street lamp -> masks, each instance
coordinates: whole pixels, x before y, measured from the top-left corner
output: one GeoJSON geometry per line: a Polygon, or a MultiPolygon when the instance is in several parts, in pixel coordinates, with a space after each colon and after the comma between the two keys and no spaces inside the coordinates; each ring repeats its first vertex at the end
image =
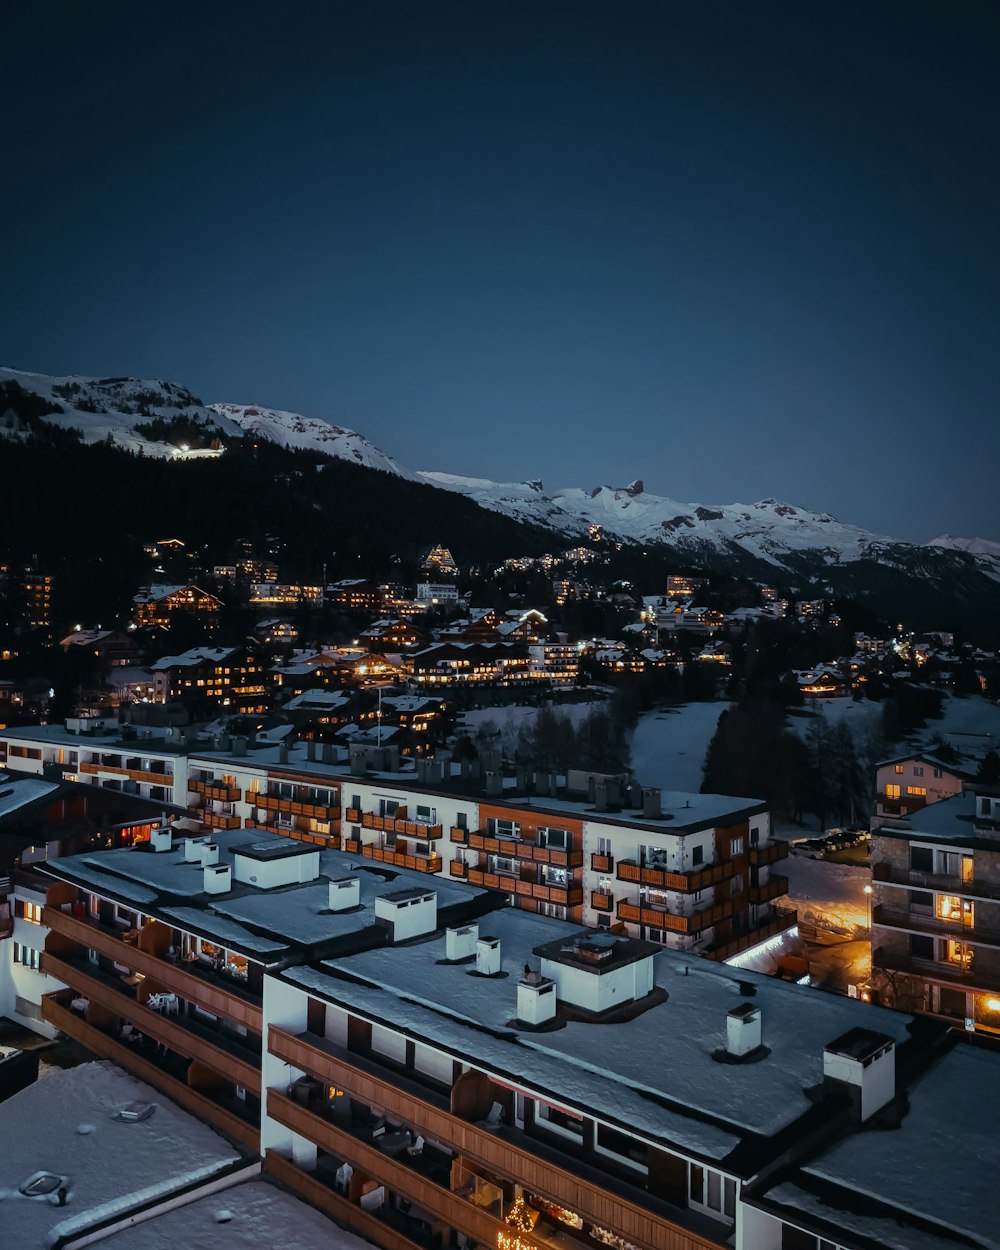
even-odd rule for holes
{"type": "Polygon", "coordinates": [[[867,925],[870,935],[872,923],[872,908],[871,897],[873,892],[873,888],[871,884],[865,884],[863,891],[866,897],[867,911],[867,925]]]}

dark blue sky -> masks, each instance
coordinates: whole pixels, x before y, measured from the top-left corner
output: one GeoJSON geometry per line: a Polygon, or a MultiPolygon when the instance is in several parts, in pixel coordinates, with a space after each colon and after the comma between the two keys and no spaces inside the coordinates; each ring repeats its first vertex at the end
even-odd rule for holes
{"type": "Polygon", "coordinates": [[[994,4],[712,2],[362,3],[22,3],[6,6],[0,189],[0,362],[43,372],[152,375],[185,383],[206,400],[258,401],[353,426],[407,465],[505,479],[541,476],[550,487],[644,480],[648,490],[704,503],[779,496],[902,537],[926,540],[944,530],[1000,539],[998,375],[1000,316],[1000,24],[994,4]]]}

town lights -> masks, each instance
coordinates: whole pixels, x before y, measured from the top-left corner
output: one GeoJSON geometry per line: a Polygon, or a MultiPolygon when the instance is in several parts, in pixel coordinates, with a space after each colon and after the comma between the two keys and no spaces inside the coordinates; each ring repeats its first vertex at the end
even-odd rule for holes
{"type": "Polygon", "coordinates": [[[534,1226],[522,1193],[518,1193],[513,1205],[505,1218],[505,1228],[497,1233],[497,1250],[531,1250],[531,1243],[521,1239],[520,1234],[530,1234],[534,1226]]]}

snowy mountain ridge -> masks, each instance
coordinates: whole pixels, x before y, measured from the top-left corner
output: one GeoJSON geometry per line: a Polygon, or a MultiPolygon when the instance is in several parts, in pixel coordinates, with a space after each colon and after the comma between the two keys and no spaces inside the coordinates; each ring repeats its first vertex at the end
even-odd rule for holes
{"type": "Polygon", "coordinates": [[[540,526],[571,539],[584,538],[598,525],[608,538],[628,543],[666,545],[696,560],[717,557],[749,558],[781,569],[842,566],[873,559],[886,567],[923,575],[951,558],[1000,582],[1000,543],[942,535],[926,545],[905,543],[777,499],[714,505],[684,502],[647,492],[641,479],[620,487],[601,485],[591,490],[569,487],[548,492],[538,479],[512,483],[429,470],[410,471],[354,430],[317,418],[263,406],[221,402],[208,405],[174,382],[119,377],[53,376],[0,367],[0,438],[31,438],[29,424],[17,418],[13,403],[5,413],[4,388],[24,392],[46,423],[79,429],[85,443],[109,441],[123,449],[159,457],[218,455],[219,451],[191,450],[149,439],[135,427],[158,417],[168,421],[179,418],[231,438],[248,435],[294,449],[307,450],[467,496],[482,507],[520,521],[540,526]]]}

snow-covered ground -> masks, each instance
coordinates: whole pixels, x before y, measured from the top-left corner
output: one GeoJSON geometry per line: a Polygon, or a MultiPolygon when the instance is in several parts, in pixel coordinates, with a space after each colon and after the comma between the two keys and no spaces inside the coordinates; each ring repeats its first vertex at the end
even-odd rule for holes
{"type": "Polygon", "coordinates": [[[320,1250],[371,1250],[371,1243],[341,1228],[312,1208],[267,1181],[258,1180],[244,1183],[209,1197],[204,1198],[113,1235],[100,1243],[107,1250],[212,1250],[320,1250]]]}
{"type": "Polygon", "coordinates": [[[864,886],[872,881],[869,868],[810,859],[791,854],[780,866],[780,872],[787,875],[789,882],[788,899],[798,912],[800,923],[815,924],[821,928],[848,935],[868,928],[868,897],[864,892],[864,886]]]}
{"type": "Polygon", "coordinates": [[[808,733],[809,727],[817,718],[821,718],[831,727],[844,720],[848,724],[856,741],[868,733],[879,729],[882,719],[882,705],[868,700],[856,701],[849,697],[828,699],[815,699],[800,709],[792,709],[787,718],[788,727],[803,737],[808,733]]]}
{"type": "Polygon", "coordinates": [[[721,713],[729,705],[716,702],[690,704],[646,713],[637,725],[632,744],[632,761],[635,777],[641,784],[660,787],[664,791],[698,792],[701,786],[703,766],[709,742],[714,734],[721,713]]]}

